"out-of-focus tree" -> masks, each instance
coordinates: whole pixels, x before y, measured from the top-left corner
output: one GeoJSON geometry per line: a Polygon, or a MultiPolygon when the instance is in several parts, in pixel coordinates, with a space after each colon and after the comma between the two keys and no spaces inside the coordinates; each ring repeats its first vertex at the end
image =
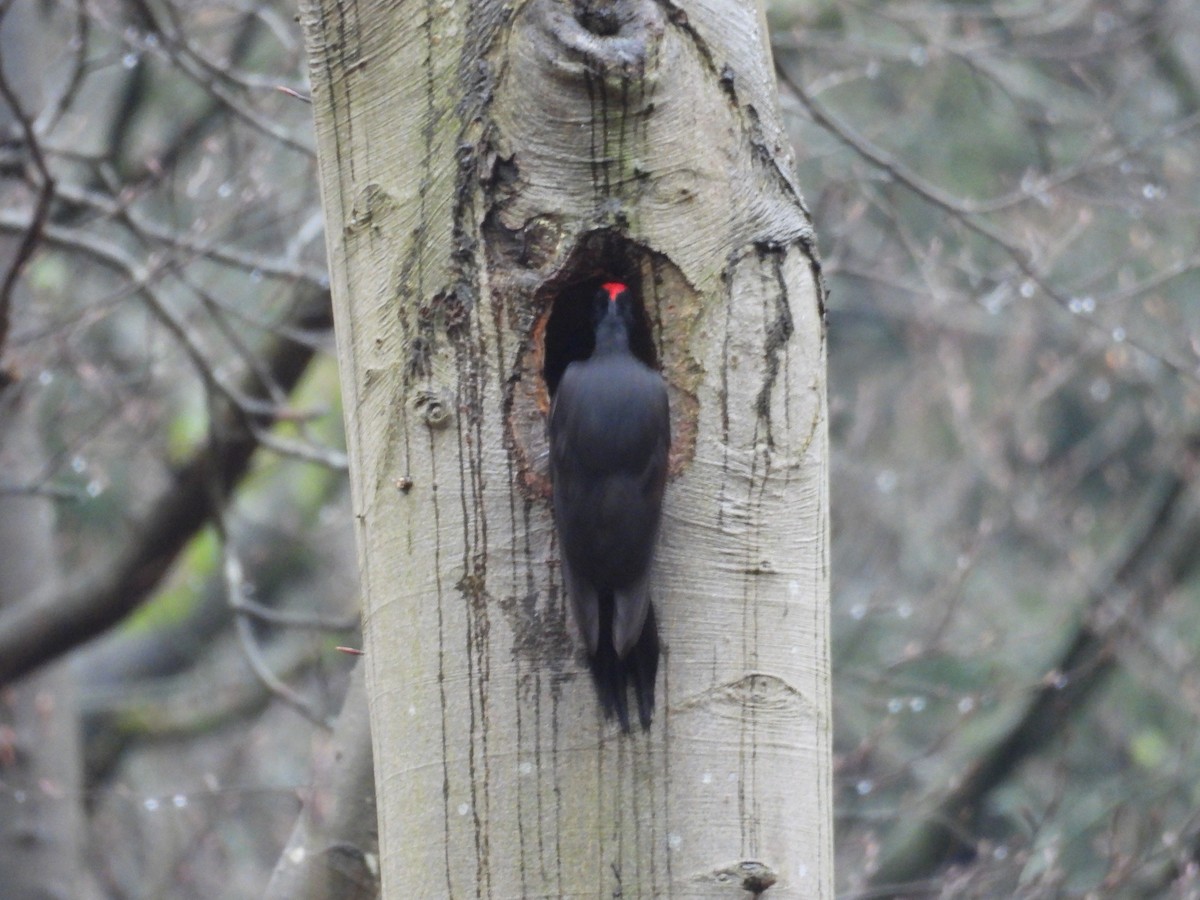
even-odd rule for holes
{"type": "MultiPolygon", "coordinates": [[[[1194,553],[1200,303],[1196,303],[1200,12],[1187,0],[794,2],[770,9],[771,38],[803,184],[821,236],[829,286],[839,882],[849,896],[1193,896],[1200,827],[1194,815],[1200,705],[1194,553]]],[[[324,267],[302,40],[291,3],[8,2],[0,4],[0,363],[18,382],[34,440],[5,441],[44,458],[0,473],[3,494],[55,507],[59,574],[0,602],[0,742],[0,803],[26,800],[29,785],[87,827],[75,870],[112,895],[259,896],[297,819],[296,789],[308,786],[310,750],[324,755],[350,661],[333,651],[356,612],[324,267]],[[81,718],[84,772],[60,780],[72,748],[59,746],[54,778],[18,783],[12,754],[47,750],[6,724],[30,672],[65,655],[81,718]]]]}
{"type": "MultiPolygon", "coordinates": [[[[332,644],[355,643],[356,589],[350,560],[335,372],[326,355],[330,319],[299,35],[285,4],[51,3],[0,3],[0,360],[5,404],[22,409],[4,425],[31,430],[27,436],[5,434],[5,451],[24,447],[20,463],[0,469],[0,487],[8,509],[58,507],[58,577],[8,578],[0,602],[0,682],[18,679],[3,697],[15,718],[27,708],[82,717],[54,731],[33,719],[0,731],[0,802],[5,810],[28,808],[30,850],[48,843],[48,825],[86,816],[89,840],[55,842],[60,875],[86,870],[107,894],[152,896],[235,896],[259,893],[295,818],[314,736],[323,746],[326,723],[337,709],[350,662],[332,644]],[[69,759],[81,730],[86,768],[36,779],[38,757],[69,759]],[[73,656],[53,692],[24,676],[69,653],[73,656]]],[[[0,857],[5,896],[29,896],[15,876],[37,862],[7,849],[0,857]]],[[[0,560],[20,559],[31,570],[35,557],[10,543],[0,560]]],[[[35,541],[42,518],[30,517],[23,539],[35,541]]]]}

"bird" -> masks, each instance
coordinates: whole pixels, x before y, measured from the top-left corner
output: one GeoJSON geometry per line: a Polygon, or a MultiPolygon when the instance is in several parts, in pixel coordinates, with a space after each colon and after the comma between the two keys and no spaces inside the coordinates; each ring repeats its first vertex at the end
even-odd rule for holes
{"type": "Polygon", "coordinates": [[[637,314],[634,295],[624,282],[610,281],[602,283],[592,298],[593,349],[589,357],[568,364],[553,395],[548,427],[554,516],[564,582],[572,612],[586,646],[590,671],[606,718],[616,715],[623,731],[629,733],[628,687],[633,687],[642,730],[650,729],[660,651],[658,626],[650,594],[651,571],[662,512],[671,436],[668,392],[663,376],[633,354],[630,338],[637,314]]]}

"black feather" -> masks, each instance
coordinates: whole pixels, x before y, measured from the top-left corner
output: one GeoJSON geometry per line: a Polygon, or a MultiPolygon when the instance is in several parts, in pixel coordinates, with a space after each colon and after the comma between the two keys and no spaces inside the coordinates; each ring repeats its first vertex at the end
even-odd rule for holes
{"type": "Polygon", "coordinates": [[[564,580],[575,618],[587,646],[589,664],[603,711],[609,717],[616,716],[625,732],[629,730],[628,688],[634,688],[641,725],[650,727],[660,647],[656,619],[649,594],[650,577],[666,479],[670,436],[670,419],[667,390],[661,375],[635,356],[629,347],[630,298],[622,286],[608,284],[597,298],[596,347],[590,358],[569,364],[558,385],[550,415],[549,428],[555,516],[564,580]]]}
{"type": "Polygon", "coordinates": [[[661,648],[653,605],[649,606],[645,623],[639,639],[623,660],[616,652],[611,637],[613,598],[611,594],[600,598],[600,640],[594,653],[589,655],[589,666],[606,719],[616,716],[624,733],[631,731],[627,697],[629,686],[633,687],[638,709],[638,717],[643,730],[649,730],[655,701],[655,684],[661,648]]]}

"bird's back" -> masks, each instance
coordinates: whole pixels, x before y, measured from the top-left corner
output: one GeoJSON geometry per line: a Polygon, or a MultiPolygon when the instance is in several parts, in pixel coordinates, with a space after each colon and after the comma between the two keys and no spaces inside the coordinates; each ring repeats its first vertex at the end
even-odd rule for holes
{"type": "Polygon", "coordinates": [[[570,364],[560,384],[550,422],[556,519],[568,558],[578,573],[600,588],[622,587],[640,575],[649,563],[660,516],[669,441],[669,413],[666,389],[661,376],[633,357],[607,356],[570,364]]]}

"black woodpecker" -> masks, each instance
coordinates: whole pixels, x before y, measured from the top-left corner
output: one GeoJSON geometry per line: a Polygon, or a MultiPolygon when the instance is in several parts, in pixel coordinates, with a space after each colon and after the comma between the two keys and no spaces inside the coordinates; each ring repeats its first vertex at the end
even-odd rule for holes
{"type": "Polygon", "coordinates": [[[650,574],[666,482],[670,427],[668,395],[663,377],[632,354],[629,335],[634,319],[633,299],[626,284],[603,283],[594,300],[595,343],[591,357],[568,365],[554,395],[549,424],[554,509],[565,585],[577,624],[582,632],[600,701],[607,717],[616,714],[624,731],[630,730],[626,688],[633,683],[642,728],[650,727],[660,647],[655,616],[649,593],[650,574]]]}

